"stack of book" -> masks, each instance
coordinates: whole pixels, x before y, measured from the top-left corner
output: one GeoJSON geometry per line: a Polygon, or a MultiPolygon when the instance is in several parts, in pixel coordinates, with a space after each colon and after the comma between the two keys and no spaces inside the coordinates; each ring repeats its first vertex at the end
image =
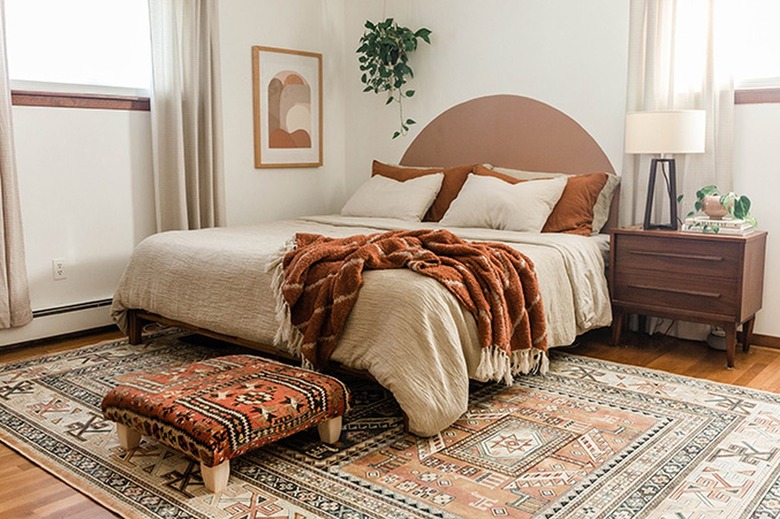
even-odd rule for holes
{"type": "Polygon", "coordinates": [[[742,235],[747,234],[756,230],[752,222],[741,219],[732,218],[714,219],[704,216],[694,216],[686,218],[682,228],[683,231],[692,232],[737,235],[742,235]]]}

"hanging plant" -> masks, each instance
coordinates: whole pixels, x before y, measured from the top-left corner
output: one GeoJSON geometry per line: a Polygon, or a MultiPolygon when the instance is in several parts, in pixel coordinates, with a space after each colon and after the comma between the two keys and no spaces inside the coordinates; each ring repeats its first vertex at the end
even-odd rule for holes
{"type": "Polygon", "coordinates": [[[367,20],[365,24],[366,30],[360,40],[360,45],[357,50],[360,69],[362,71],[361,80],[366,86],[363,91],[376,93],[387,92],[386,106],[396,101],[399,105],[400,129],[394,132],[393,139],[408,133],[410,125],[415,124],[414,119],[404,119],[403,108],[403,99],[414,96],[415,91],[410,89],[403,90],[408,79],[413,77],[413,71],[408,64],[409,54],[418,48],[418,38],[429,44],[431,31],[426,28],[421,28],[416,31],[398,25],[391,17],[376,24],[367,20]]]}

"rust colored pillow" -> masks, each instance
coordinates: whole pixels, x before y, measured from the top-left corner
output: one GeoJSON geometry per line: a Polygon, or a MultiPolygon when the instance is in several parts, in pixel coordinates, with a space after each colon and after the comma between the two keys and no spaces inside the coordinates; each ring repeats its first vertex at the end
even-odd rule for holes
{"type": "Polygon", "coordinates": [[[578,175],[569,177],[565,188],[558,202],[541,232],[557,232],[590,236],[592,228],[594,208],[600,193],[606,183],[608,178],[606,173],[592,173],[588,174],[578,175]]]}
{"type": "MultiPolygon", "coordinates": [[[[573,175],[568,177],[566,186],[558,202],[543,227],[542,232],[556,232],[591,236],[594,208],[599,196],[607,181],[608,177],[606,173],[589,173],[591,174],[573,175]]],[[[513,184],[527,181],[494,171],[478,164],[474,170],[475,174],[496,177],[513,184]]]]}
{"type": "Polygon", "coordinates": [[[424,217],[422,221],[429,221],[438,222],[444,215],[465,182],[468,174],[472,172],[474,165],[469,165],[444,168],[418,168],[390,165],[374,160],[372,166],[372,176],[381,175],[401,182],[421,176],[441,172],[445,173],[441,188],[433,203],[424,217]]]}
{"type": "MultiPolygon", "coordinates": [[[[480,175],[484,177],[494,177],[499,178],[505,182],[509,182],[511,184],[516,184],[519,182],[526,182],[532,179],[528,178],[520,178],[514,177],[505,173],[500,173],[484,166],[478,163],[474,168],[474,175],[480,175]]],[[[542,180],[540,179],[533,179],[534,180],[542,180]]]]}
{"type": "Polygon", "coordinates": [[[476,175],[485,176],[489,176],[501,179],[509,183],[514,184],[525,181],[527,181],[523,179],[519,179],[504,173],[497,172],[486,167],[481,165],[476,165],[473,171],[476,175]]]}

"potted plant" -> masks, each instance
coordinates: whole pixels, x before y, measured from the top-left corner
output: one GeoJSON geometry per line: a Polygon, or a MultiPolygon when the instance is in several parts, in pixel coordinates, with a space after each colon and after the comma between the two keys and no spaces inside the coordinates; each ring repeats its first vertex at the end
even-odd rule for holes
{"type": "Polygon", "coordinates": [[[416,124],[412,118],[404,119],[403,108],[403,99],[414,96],[415,91],[410,89],[403,90],[408,78],[413,77],[413,69],[408,65],[409,54],[418,48],[418,38],[429,44],[431,31],[425,27],[415,31],[399,25],[390,17],[381,22],[377,23],[366,21],[365,26],[366,30],[360,40],[360,45],[357,50],[360,69],[362,71],[361,80],[366,86],[363,91],[376,93],[387,92],[386,105],[397,102],[399,106],[400,129],[392,134],[394,139],[409,132],[409,125],[416,124]]]}
{"type": "Polygon", "coordinates": [[[733,192],[720,193],[716,185],[707,185],[697,191],[694,206],[695,210],[688,213],[687,217],[693,217],[699,211],[704,212],[714,222],[696,222],[696,225],[702,227],[703,232],[718,232],[720,228],[717,222],[725,217],[744,221],[755,227],[757,223],[756,219],[750,215],[751,201],[746,195],[738,195],[733,192]]]}

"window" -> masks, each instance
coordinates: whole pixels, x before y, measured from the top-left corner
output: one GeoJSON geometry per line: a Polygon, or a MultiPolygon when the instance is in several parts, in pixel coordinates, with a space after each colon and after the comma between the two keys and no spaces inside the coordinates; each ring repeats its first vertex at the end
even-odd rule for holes
{"type": "MultiPolygon", "coordinates": [[[[777,28],[777,22],[780,18],[780,0],[721,0],[715,2],[715,20],[712,38],[716,68],[732,78],[737,88],[757,87],[761,86],[780,87],[780,32],[777,28]]],[[[675,77],[683,90],[703,75],[706,59],[700,59],[706,54],[707,30],[707,18],[710,14],[706,2],[695,0],[686,0],[677,3],[675,37],[678,48],[675,65],[675,77]]]]}
{"type": "Polygon", "coordinates": [[[738,87],[759,86],[771,86],[780,87],[780,33],[776,24],[780,18],[780,2],[776,0],[730,0],[724,16],[725,20],[733,20],[729,35],[728,48],[729,54],[727,58],[732,65],[735,83],[738,87]]]}
{"type": "Polygon", "coordinates": [[[9,74],[16,89],[24,81],[22,88],[30,89],[30,82],[40,82],[48,84],[35,89],[63,90],[51,87],[51,83],[73,85],[65,89],[71,92],[106,92],[99,87],[117,87],[147,92],[151,82],[151,57],[147,0],[5,0],[7,49],[9,74]]]}

